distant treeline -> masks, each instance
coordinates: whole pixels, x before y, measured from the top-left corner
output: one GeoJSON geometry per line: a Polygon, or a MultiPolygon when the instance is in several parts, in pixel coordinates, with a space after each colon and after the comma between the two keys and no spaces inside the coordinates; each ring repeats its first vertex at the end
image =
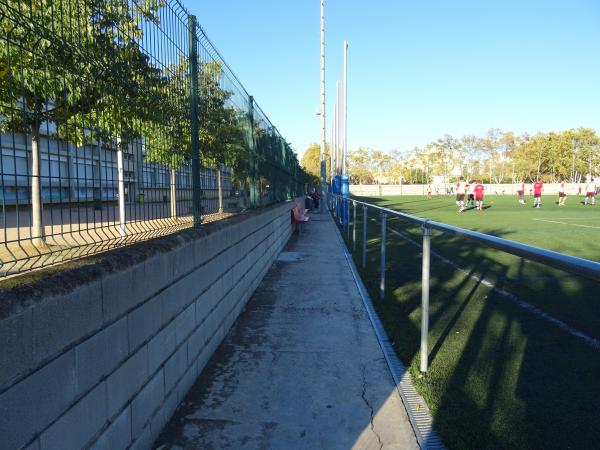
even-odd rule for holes
{"type": "MultiPolygon", "coordinates": [[[[482,137],[468,135],[457,138],[447,134],[422,148],[415,148],[408,151],[396,150],[388,152],[362,147],[350,152],[348,159],[348,172],[352,184],[399,184],[430,183],[437,176],[449,181],[463,175],[469,179],[477,179],[487,183],[513,183],[521,180],[532,181],[538,176],[547,182],[557,182],[562,179],[574,183],[581,182],[588,173],[595,174],[600,171],[600,141],[594,129],[580,128],[561,132],[540,133],[532,136],[528,134],[518,135],[498,129],[491,129],[482,137]]],[[[319,145],[313,144],[307,149],[301,163],[310,174],[319,177],[319,145]]]]}

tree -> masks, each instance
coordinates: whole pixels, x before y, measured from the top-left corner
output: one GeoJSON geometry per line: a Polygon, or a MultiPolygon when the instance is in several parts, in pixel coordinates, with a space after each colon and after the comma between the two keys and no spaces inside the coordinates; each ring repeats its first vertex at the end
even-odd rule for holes
{"type": "MultiPolygon", "coordinates": [[[[320,180],[320,145],[316,143],[312,143],[305,151],[300,162],[301,167],[314,179],[320,180]]],[[[327,145],[325,158],[326,162],[326,172],[327,176],[326,179],[330,180],[330,150],[329,145],[327,145]]]]}
{"type": "Polygon", "coordinates": [[[515,146],[510,153],[516,172],[526,178],[533,181],[536,177],[542,177],[550,181],[557,181],[561,179],[567,179],[571,182],[577,182],[581,181],[583,174],[594,173],[594,169],[600,162],[600,156],[596,150],[599,140],[594,130],[582,128],[575,130],[568,130],[560,133],[552,132],[546,134],[540,133],[532,137],[524,136],[517,140],[515,146]]]}
{"type": "Polygon", "coordinates": [[[470,135],[465,135],[460,139],[461,143],[460,147],[462,151],[461,154],[461,166],[465,175],[469,180],[473,179],[478,169],[479,159],[477,153],[477,137],[470,135]]]}
{"type": "Polygon", "coordinates": [[[503,132],[497,128],[492,128],[487,131],[486,135],[479,140],[478,145],[481,149],[486,157],[488,166],[488,174],[489,183],[496,182],[496,183],[500,182],[502,177],[497,174],[495,180],[494,178],[496,165],[501,158],[501,147],[500,142],[503,132]]]}
{"type": "Polygon", "coordinates": [[[403,154],[398,150],[393,150],[389,156],[389,162],[386,166],[384,171],[384,175],[388,183],[399,184],[403,183],[405,179],[407,179],[409,175],[409,171],[407,170],[406,165],[403,159],[403,154]]]}
{"type": "Polygon", "coordinates": [[[351,184],[372,184],[375,180],[375,175],[372,164],[371,150],[361,147],[358,149],[350,153],[348,157],[348,172],[351,184]]]}
{"type": "Polygon", "coordinates": [[[104,0],[57,0],[49,7],[34,8],[27,16],[19,14],[23,7],[18,0],[6,0],[4,9],[5,13],[0,21],[0,57],[4,63],[0,75],[0,120],[2,129],[31,135],[31,175],[32,237],[37,241],[45,236],[42,218],[40,128],[44,125],[55,124],[59,132],[76,142],[117,136],[113,133],[118,130],[121,136],[134,135],[139,114],[152,114],[152,105],[145,105],[145,100],[158,101],[153,95],[161,81],[160,72],[152,66],[138,44],[143,35],[141,25],[142,20],[156,21],[159,4],[155,1],[143,2],[134,8],[125,3],[120,4],[104,0]]]}
{"type": "Polygon", "coordinates": [[[391,156],[379,150],[369,149],[369,164],[372,174],[376,180],[377,184],[383,184],[388,182],[386,175],[392,163],[391,156]]]}
{"type": "Polygon", "coordinates": [[[504,154],[510,164],[511,168],[511,179],[512,183],[515,183],[521,179],[517,180],[517,175],[515,171],[515,163],[514,158],[515,148],[519,145],[520,139],[512,132],[507,132],[502,135],[501,141],[502,145],[504,148],[504,154]]]}

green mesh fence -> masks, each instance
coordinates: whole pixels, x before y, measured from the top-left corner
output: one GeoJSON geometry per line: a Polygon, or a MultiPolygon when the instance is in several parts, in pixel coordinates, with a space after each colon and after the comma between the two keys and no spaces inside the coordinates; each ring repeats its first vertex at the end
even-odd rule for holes
{"type": "Polygon", "coordinates": [[[12,275],[195,226],[252,208],[264,206],[300,195],[307,179],[290,147],[248,93],[190,13],[178,1],[39,0],[0,0],[0,193],[2,228],[0,247],[0,276],[12,275]]]}

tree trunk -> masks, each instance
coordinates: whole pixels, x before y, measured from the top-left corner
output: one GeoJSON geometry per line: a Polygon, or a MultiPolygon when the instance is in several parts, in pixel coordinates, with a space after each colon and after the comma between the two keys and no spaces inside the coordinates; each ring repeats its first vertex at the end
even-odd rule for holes
{"type": "Polygon", "coordinates": [[[42,194],[41,171],[40,129],[40,125],[37,122],[31,125],[32,162],[31,200],[32,222],[31,236],[33,240],[34,245],[43,242],[44,235],[43,214],[42,194]]]}

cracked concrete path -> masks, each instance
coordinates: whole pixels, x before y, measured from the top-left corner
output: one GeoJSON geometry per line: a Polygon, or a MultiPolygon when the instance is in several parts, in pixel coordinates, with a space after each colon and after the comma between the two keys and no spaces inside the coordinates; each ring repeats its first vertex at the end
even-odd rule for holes
{"type": "Polygon", "coordinates": [[[328,214],[313,214],[300,235],[294,235],[249,302],[246,308],[154,445],[157,449],[419,449],[403,404],[396,389],[335,232],[335,225],[328,214]]]}

